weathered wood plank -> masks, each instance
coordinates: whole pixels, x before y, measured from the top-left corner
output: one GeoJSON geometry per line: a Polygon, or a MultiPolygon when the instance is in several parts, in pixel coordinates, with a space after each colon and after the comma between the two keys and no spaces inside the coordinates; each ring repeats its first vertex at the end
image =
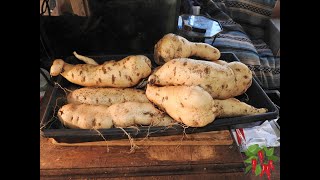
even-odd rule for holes
{"type": "Polygon", "coordinates": [[[78,178],[89,177],[87,178],[124,177],[139,177],[155,175],[163,176],[168,175],[219,173],[242,172],[244,166],[242,158],[237,146],[235,144],[229,145],[203,145],[199,146],[195,145],[190,146],[186,145],[165,145],[142,146],[133,153],[129,153],[131,147],[127,146],[57,146],[51,143],[49,139],[44,138],[40,138],[40,175],[44,178],[65,178],[69,177],[78,178]]]}

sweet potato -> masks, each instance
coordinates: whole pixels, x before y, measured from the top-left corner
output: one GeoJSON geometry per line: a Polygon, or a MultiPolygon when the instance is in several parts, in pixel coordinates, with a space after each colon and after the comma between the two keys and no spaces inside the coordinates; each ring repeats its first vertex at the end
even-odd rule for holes
{"type": "Polygon", "coordinates": [[[99,105],[77,104],[66,104],[60,108],[57,114],[57,115],[59,119],[66,127],[73,128],[88,129],[92,129],[111,128],[113,125],[112,119],[109,114],[107,110],[108,107],[103,105],[99,105]]]}
{"type": "Polygon", "coordinates": [[[71,103],[63,106],[59,109],[58,113],[58,117],[61,122],[67,127],[71,128],[90,129],[95,129],[110,128],[114,126],[119,127],[127,127],[135,125],[167,126],[174,123],[173,119],[164,113],[155,108],[151,103],[125,102],[111,105],[110,107],[103,105],[76,104],[71,103]]]}
{"type": "Polygon", "coordinates": [[[233,98],[222,100],[214,99],[204,90],[198,86],[169,86],[159,87],[153,86],[149,84],[147,87],[146,94],[149,100],[157,105],[170,115],[173,119],[177,121],[185,124],[191,127],[202,127],[207,125],[215,120],[215,118],[232,117],[261,114],[269,111],[265,108],[256,108],[237,99],[233,98]]]}
{"type": "Polygon", "coordinates": [[[157,105],[171,116],[175,120],[183,123],[191,127],[201,127],[205,126],[210,123],[215,119],[216,108],[214,107],[214,103],[213,99],[208,92],[207,92],[202,88],[198,86],[171,86],[159,87],[147,85],[146,94],[149,100],[157,105]]]}
{"type": "Polygon", "coordinates": [[[83,88],[77,89],[68,94],[67,99],[69,104],[70,103],[74,103],[78,104],[85,103],[83,104],[102,105],[110,106],[113,104],[127,102],[149,102],[143,90],[141,90],[130,88],[101,88],[85,87],[83,88]]]}
{"type": "Polygon", "coordinates": [[[207,61],[197,60],[186,58],[178,58],[167,62],[153,74],[150,83],[160,86],[175,85],[179,85],[194,86],[198,85],[208,92],[214,99],[225,99],[237,96],[243,94],[251,86],[252,80],[252,73],[250,69],[244,64],[240,62],[234,62],[228,63],[220,60],[215,63],[207,61]]]}
{"type": "Polygon", "coordinates": [[[235,98],[228,98],[230,99],[220,100],[214,100],[215,104],[214,106],[218,109],[217,114],[218,112],[217,117],[221,118],[224,117],[232,117],[250,115],[260,114],[264,113],[268,111],[266,108],[256,108],[243,102],[242,102],[235,98]]]}
{"type": "Polygon", "coordinates": [[[119,61],[115,62],[107,62],[101,65],[83,64],[72,65],[65,62],[61,59],[56,59],[51,67],[50,72],[51,76],[56,76],[60,74],[69,81],[75,84],[83,86],[92,87],[131,87],[139,83],[141,79],[146,78],[151,72],[151,61],[146,56],[140,55],[134,56],[129,56],[119,61]]]}
{"type": "Polygon", "coordinates": [[[195,56],[208,60],[214,61],[219,59],[221,54],[220,55],[220,51],[216,48],[208,44],[204,43],[199,43],[191,42],[186,39],[183,37],[170,33],[169,33],[157,42],[154,48],[154,56],[155,62],[159,65],[161,65],[175,58],[186,58],[191,56],[195,56]]]}

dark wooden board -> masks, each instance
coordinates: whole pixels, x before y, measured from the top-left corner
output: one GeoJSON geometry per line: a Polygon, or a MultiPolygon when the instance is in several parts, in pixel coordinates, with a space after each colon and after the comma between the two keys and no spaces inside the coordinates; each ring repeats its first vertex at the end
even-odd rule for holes
{"type": "Polygon", "coordinates": [[[242,172],[244,167],[243,160],[236,144],[226,145],[162,145],[142,146],[133,153],[130,153],[130,146],[59,146],[55,145],[48,139],[40,137],[40,176],[43,178],[60,178],[64,179],[71,178],[77,178],[132,177],[154,176],[179,175],[217,173],[225,173],[242,172]]]}

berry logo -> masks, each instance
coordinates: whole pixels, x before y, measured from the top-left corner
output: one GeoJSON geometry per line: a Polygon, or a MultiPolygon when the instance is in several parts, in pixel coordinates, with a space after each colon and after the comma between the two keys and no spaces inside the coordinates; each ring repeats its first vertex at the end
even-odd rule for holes
{"type": "Polygon", "coordinates": [[[260,148],[259,145],[255,144],[250,146],[249,146],[247,150],[245,152],[246,156],[248,157],[244,162],[248,164],[245,170],[245,173],[248,173],[251,169],[251,172],[257,176],[260,175],[261,178],[264,174],[266,174],[269,180],[270,180],[271,172],[275,170],[274,165],[273,163],[277,161],[278,157],[274,155],[274,148],[269,148],[269,149],[265,147],[260,148]]]}

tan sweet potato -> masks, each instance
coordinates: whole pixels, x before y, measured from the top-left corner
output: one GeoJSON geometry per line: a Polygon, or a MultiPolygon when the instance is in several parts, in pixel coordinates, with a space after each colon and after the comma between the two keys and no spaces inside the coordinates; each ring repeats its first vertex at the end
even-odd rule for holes
{"type": "Polygon", "coordinates": [[[92,87],[130,87],[134,86],[139,83],[141,79],[146,78],[151,72],[151,61],[146,56],[140,55],[134,56],[129,56],[119,61],[115,62],[107,62],[101,65],[83,64],[72,65],[65,62],[61,59],[56,59],[51,67],[50,72],[51,76],[56,76],[60,74],[69,81],[75,84],[83,86],[92,87]]]}
{"type": "Polygon", "coordinates": [[[159,65],[161,65],[175,58],[186,58],[191,56],[195,56],[208,60],[214,61],[219,59],[221,54],[220,55],[220,51],[216,48],[208,44],[204,43],[199,43],[191,42],[186,39],[183,37],[170,33],[169,33],[157,42],[154,48],[154,56],[155,62],[159,65]]]}
{"type": "Polygon", "coordinates": [[[153,78],[149,79],[151,84],[162,86],[179,85],[194,86],[198,85],[208,92],[214,99],[225,99],[237,96],[243,94],[251,86],[252,80],[252,73],[250,69],[244,64],[240,62],[234,62],[228,63],[220,60],[216,63],[207,61],[197,60],[186,58],[178,58],[167,62],[153,74],[153,78]]]}
{"type": "Polygon", "coordinates": [[[77,104],[66,104],[60,108],[57,114],[57,115],[59,119],[65,126],[70,128],[89,129],[94,129],[111,128],[113,125],[112,119],[109,114],[107,110],[108,107],[103,105],[99,105],[77,104]]]}
{"type": "Polygon", "coordinates": [[[185,124],[191,127],[202,127],[212,122],[217,118],[230,117],[244,116],[249,115],[262,114],[268,111],[266,108],[256,108],[237,99],[233,98],[222,100],[214,99],[204,90],[198,86],[169,86],[159,87],[148,85],[146,92],[148,99],[157,105],[170,115],[173,119],[177,121],[185,124]]]}
{"type": "Polygon", "coordinates": [[[110,128],[114,126],[119,127],[127,127],[137,125],[165,126],[172,125],[174,122],[172,118],[157,109],[150,103],[128,102],[110,105],[110,107],[103,105],[76,104],[67,104],[61,107],[58,112],[58,117],[61,122],[67,127],[71,128],[90,129],[95,129],[110,128]]]}
{"type": "Polygon", "coordinates": [[[228,98],[230,99],[220,100],[214,100],[215,104],[215,107],[218,109],[217,114],[218,112],[217,117],[231,117],[242,116],[251,115],[260,114],[264,113],[268,111],[266,108],[256,108],[243,102],[242,102],[235,98],[228,98]]]}
{"type": "Polygon", "coordinates": [[[86,87],[78,89],[77,89],[68,94],[67,99],[69,104],[70,103],[74,103],[78,104],[85,103],[83,104],[101,105],[105,105],[110,106],[113,104],[127,102],[149,102],[143,90],[141,90],[130,88],[101,88],[86,87]]]}
{"type": "Polygon", "coordinates": [[[149,100],[157,105],[171,116],[175,120],[183,123],[191,127],[201,127],[205,126],[210,123],[215,119],[216,108],[214,106],[214,102],[212,98],[209,93],[202,88],[198,86],[171,86],[159,87],[147,85],[146,94],[149,100]]]}

